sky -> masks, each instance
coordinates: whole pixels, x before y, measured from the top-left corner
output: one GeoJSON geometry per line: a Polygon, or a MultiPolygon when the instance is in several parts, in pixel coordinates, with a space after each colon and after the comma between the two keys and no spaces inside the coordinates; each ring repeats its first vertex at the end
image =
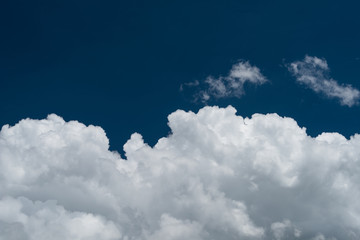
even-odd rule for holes
{"type": "Polygon", "coordinates": [[[0,3],[0,112],[0,165],[2,169],[0,176],[0,227],[0,236],[9,239],[45,239],[56,234],[62,239],[219,239],[224,236],[228,239],[358,239],[360,235],[360,210],[356,203],[360,190],[357,183],[360,178],[359,170],[360,96],[360,26],[359,3],[355,1],[247,1],[243,0],[215,1],[29,1],[15,0],[0,3]],[[262,199],[274,193],[278,195],[266,201],[262,199]],[[60,189],[64,196],[50,189],[60,189]]]}
{"type": "Polygon", "coordinates": [[[235,98],[217,99],[206,104],[224,106],[231,105],[236,107],[242,116],[250,116],[254,113],[274,113],[295,118],[301,126],[305,126],[309,134],[315,136],[324,131],[339,132],[348,137],[356,132],[360,132],[358,120],[360,112],[358,107],[345,107],[298,86],[284,65],[302,59],[307,55],[326,59],[331,70],[331,77],[342,83],[360,88],[358,69],[360,65],[359,28],[360,18],[357,12],[359,5],[354,1],[348,3],[335,1],[303,1],[299,2],[281,1],[170,1],[107,1],[101,4],[93,1],[5,1],[1,6],[0,71],[1,86],[0,107],[1,111],[0,125],[13,124],[24,118],[43,118],[53,112],[69,120],[78,120],[85,123],[103,126],[111,140],[111,148],[121,151],[123,144],[134,131],[141,132],[150,144],[155,144],[157,140],[168,133],[166,116],[177,109],[197,110],[203,107],[204,103],[194,103],[192,97],[179,92],[180,85],[187,82],[200,81],[209,76],[226,75],[233,64],[243,59],[258,67],[271,83],[255,88],[249,87],[248,92],[239,99],[235,98]]]}

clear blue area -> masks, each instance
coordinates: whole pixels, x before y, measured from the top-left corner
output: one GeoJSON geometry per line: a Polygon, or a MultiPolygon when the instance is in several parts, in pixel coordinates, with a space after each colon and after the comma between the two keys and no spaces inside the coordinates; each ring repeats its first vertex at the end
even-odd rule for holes
{"type": "Polygon", "coordinates": [[[250,116],[254,113],[275,113],[295,118],[301,126],[305,126],[310,135],[315,136],[324,131],[339,132],[348,137],[356,132],[360,133],[360,106],[350,108],[339,104],[337,100],[329,100],[298,85],[283,64],[296,60],[302,60],[305,54],[324,58],[328,61],[332,77],[341,83],[349,83],[360,90],[360,1],[354,1],[210,1],[91,1],[87,0],[67,1],[24,1],[1,1],[0,8],[0,125],[13,124],[23,118],[44,118],[50,113],[55,113],[67,119],[102,126],[110,139],[111,149],[120,150],[132,132],[140,132],[152,146],[158,138],[168,134],[167,115],[177,109],[196,111],[204,105],[191,102],[191,96],[178,91],[181,83],[204,79],[208,75],[226,75],[233,64],[240,59],[248,60],[254,65],[258,66],[271,83],[259,87],[246,86],[246,96],[240,99],[232,98],[209,102],[209,105],[226,106],[230,104],[236,107],[241,116],[250,116]]]}

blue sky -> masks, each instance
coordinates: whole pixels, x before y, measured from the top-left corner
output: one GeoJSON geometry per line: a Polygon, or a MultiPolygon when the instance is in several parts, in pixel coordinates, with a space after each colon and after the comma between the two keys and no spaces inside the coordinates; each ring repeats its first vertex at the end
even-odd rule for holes
{"type": "Polygon", "coordinates": [[[259,68],[270,82],[258,87],[245,86],[246,94],[239,98],[214,99],[206,104],[224,106],[231,105],[237,108],[239,115],[250,116],[254,113],[275,113],[295,118],[301,126],[307,127],[308,133],[314,136],[324,131],[339,132],[348,137],[360,130],[358,122],[360,111],[359,106],[348,107],[340,105],[336,99],[328,99],[296,83],[295,78],[288,72],[286,64],[302,59],[307,55],[327,59],[331,77],[340,83],[350,84],[359,90],[359,70],[360,62],[359,3],[352,1],[347,3],[336,1],[158,1],[107,1],[103,3],[92,1],[7,1],[1,5],[0,76],[2,93],[0,97],[0,125],[13,124],[25,117],[43,118],[50,113],[55,113],[69,120],[75,119],[85,123],[103,126],[111,140],[111,148],[121,151],[122,147],[132,132],[140,132],[151,145],[155,144],[158,138],[168,134],[167,115],[177,109],[196,111],[205,105],[201,102],[193,103],[191,94],[178,91],[181,84],[197,80],[202,81],[208,76],[226,75],[234,64],[240,60],[248,61],[259,68]]]}

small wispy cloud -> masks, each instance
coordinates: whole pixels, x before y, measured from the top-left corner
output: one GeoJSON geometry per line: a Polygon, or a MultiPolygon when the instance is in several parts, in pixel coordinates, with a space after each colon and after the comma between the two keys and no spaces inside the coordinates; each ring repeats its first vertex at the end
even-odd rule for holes
{"type": "Polygon", "coordinates": [[[360,91],[349,84],[340,84],[329,76],[329,68],[326,60],[316,57],[307,56],[301,61],[297,61],[293,62],[288,66],[288,70],[295,76],[297,81],[303,85],[311,89],[317,93],[323,94],[329,98],[337,98],[340,102],[340,104],[346,106],[351,107],[359,103],[360,95],[360,91]]]}
{"type": "Polygon", "coordinates": [[[239,98],[245,94],[244,87],[246,82],[256,85],[260,85],[268,81],[262,74],[259,68],[251,65],[248,61],[241,61],[233,65],[227,76],[221,76],[217,77],[209,76],[202,82],[197,81],[182,84],[180,87],[180,91],[183,91],[184,87],[197,87],[198,89],[195,95],[195,100],[200,101],[205,103],[212,98],[219,99],[219,98],[234,97],[239,98]]]}
{"type": "Polygon", "coordinates": [[[184,89],[184,87],[194,87],[199,85],[200,84],[198,80],[194,80],[196,81],[184,83],[180,85],[180,91],[183,91],[184,89]]]}

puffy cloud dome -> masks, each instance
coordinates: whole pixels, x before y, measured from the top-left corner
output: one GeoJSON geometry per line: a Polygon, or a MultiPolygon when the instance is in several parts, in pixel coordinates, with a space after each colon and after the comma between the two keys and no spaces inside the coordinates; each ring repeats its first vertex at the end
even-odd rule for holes
{"type": "Polygon", "coordinates": [[[103,129],[93,126],[86,126],[76,121],[65,122],[62,118],[52,114],[43,120],[24,119],[12,127],[4,125],[0,135],[0,239],[121,239],[125,240],[184,239],[360,239],[360,208],[358,204],[360,175],[360,136],[355,134],[349,141],[338,133],[324,133],[315,138],[308,136],[305,129],[298,126],[295,120],[281,117],[276,114],[256,114],[249,118],[238,117],[234,108],[205,107],[197,113],[178,110],[168,117],[172,134],[160,139],[154,147],[147,146],[140,134],[134,133],[124,146],[127,159],[122,159],[118,153],[109,151],[109,142],[103,129]]]}

